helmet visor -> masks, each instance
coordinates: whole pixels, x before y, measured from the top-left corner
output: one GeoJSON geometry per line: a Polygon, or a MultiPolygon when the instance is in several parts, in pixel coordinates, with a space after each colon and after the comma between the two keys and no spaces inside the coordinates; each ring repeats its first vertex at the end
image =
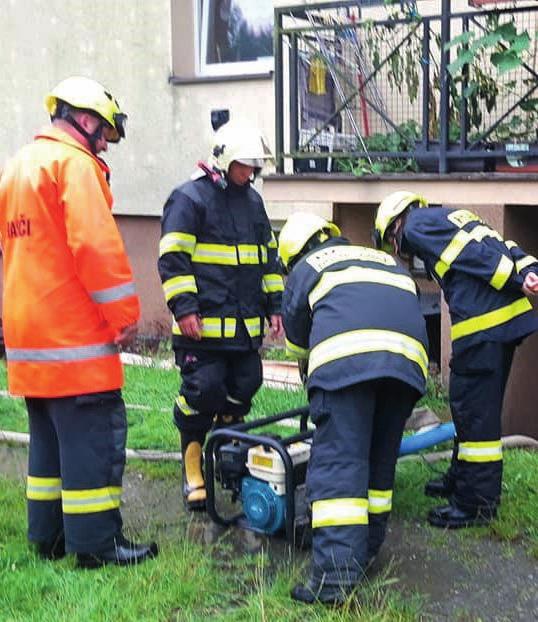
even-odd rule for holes
{"type": "Polygon", "coordinates": [[[116,113],[113,115],[114,123],[114,127],[108,124],[105,125],[103,131],[103,135],[107,142],[114,143],[119,142],[121,138],[125,138],[125,130],[127,118],[127,115],[122,113],[116,113]]]}

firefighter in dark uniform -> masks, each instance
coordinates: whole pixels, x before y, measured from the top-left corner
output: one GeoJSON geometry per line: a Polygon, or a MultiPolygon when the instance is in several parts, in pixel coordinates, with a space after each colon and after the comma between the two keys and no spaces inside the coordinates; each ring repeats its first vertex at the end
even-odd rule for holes
{"type": "Polygon", "coordinates": [[[426,328],[419,306],[414,282],[389,254],[372,249],[350,245],[336,225],[308,212],[291,215],[280,234],[279,255],[289,274],[283,298],[283,320],[288,351],[301,360],[307,360],[310,415],[316,426],[307,476],[308,499],[312,505],[313,556],[311,573],[306,585],[296,585],[291,596],[298,601],[333,603],[343,601],[361,579],[368,564],[376,555],[383,541],[391,508],[395,467],[405,423],[418,399],[425,391],[428,364],[426,328]]]}
{"type": "Polygon", "coordinates": [[[524,338],[538,328],[538,320],[527,297],[538,292],[538,259],[527,254],[513,241],[504,241],[500,235],[470,211],[433,206],[428,208],[425,198],[410,192],[400,191],[390,195],[380,204],[375,221],[375,233],[378,246],[392,250],[402,257],[417,256],[424,262],[427,271],[440,285],[450,311],[452,351],[449,394],[451,410],[457,433],[450,470],[441,478],[427,483],[425,493],[430,496],[448,497],[449,503],[429,511],[428,520],[433,526],[455,528],[487,524],[495,517],[501,494],[502,464],[501,422],[502,402],[515,348],[524,338]]]}
{"type": "Polygon", "coordinates": [[[182,384],[174,408],[174,421],[180,432],[183,461],[183,493],[187,509],[205,509],[206,494],[202,465],[202,449],[206,435],[214,422],[217,427],[239,423],[249,411],[252,398],[262,383],[262,367],[258,351],[263,339],[265,318],[269,320],[274,337],[282,333],[280,310],[283,282],[278,267],[276,242],[260,196],[251,183],[270,154],[260,133],[255,128],[241,127],[230,121],[215,133],[212,153],[208,164],[201,163],[193,178],[174,190],[164,206],[158,266],[167,303],[173,315],[173,345],[176,363],[181,370],[182,384]]]}

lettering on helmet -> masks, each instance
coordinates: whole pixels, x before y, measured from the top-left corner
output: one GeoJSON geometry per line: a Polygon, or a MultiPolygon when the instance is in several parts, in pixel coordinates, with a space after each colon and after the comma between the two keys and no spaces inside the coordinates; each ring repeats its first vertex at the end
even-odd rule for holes
{"type": "Polygon", "coordinates": [[[31,234],[31,220],[21,215],[18,219],[9,221],[7,223],[7,236],[9,239],[23,237],[29,237],[31,234]]]}
{"type": "Polygon", "coordinates": [[[319,250],[305,260],[318,272],[319,272],[332,265],[339,262],[351,260],[356,260],[379,263],[389,266],[395,266],[396,262],[391,256],[384,252],[365,247],[344,245],[346,246],[333,246],[319,250]]]}

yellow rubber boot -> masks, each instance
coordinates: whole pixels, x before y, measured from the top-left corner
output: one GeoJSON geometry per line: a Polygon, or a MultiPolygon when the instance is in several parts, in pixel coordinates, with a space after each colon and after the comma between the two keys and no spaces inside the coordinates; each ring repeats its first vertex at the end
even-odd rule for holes
{"type": "Polygon", "coordinates": [[[185,505],[188,510],[205,510],[206,494],[205,484],[202,469],[202,448],[199,442],[193,441],[188,444],[184,452],[183,459],[183,493],[185,505]]]}

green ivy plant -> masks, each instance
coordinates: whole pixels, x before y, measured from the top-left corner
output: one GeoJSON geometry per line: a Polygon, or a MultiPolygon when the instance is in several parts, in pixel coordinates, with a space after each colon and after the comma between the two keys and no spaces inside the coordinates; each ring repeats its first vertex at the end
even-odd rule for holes
{"type": "MultiPolygon", "coordinates": [[[[465,79],[466,85],[462,94],[468,101],[470,126],[480,130],[484,110],[490,113],[496,108],[499,100],[511,94],[517,95],[515,81],[502,81],[508,73],[521,67],[529,55],[531,44],[531,37],[526,29],[519,33],[513,20],[501,22],[499,14],[493,13],[487,17],[484,34],[480,35],[472,31],[464,32],[445,45],[445,50],[456,47],[458,56],[447,66],[455,84],[460,83],[465,79]],[[484,68],[489,62],[495,69],[495,74],[488,73],[484,68]]],[[[529,98],[519,103],[520,114],[515,114],[508,120],[498,126],[492,138],[503,141],[513,138],[520,138],[534,134],[536,140],[535,125],[538,108],[538,98],[529,98]]],[[[523,81],[528,86],[536,83],[535,78],[523,81]]]]}
{"type": "MultiPolygon", "coordinates": [[[[346,158],[338,160],[338,171],[361,176],[371,174],[376,174],[402,172],[416,172],[420,169],[414,158],[376,158],[371,161],[366,158],[346,158]]],[[[398,126],[398,130],[384,134],[378,133],[363,138],[367,151],[378,152],[384,151],[389,152],[414,151],[415,143],[420,134],[418,124],[414,121],[409,121],[398,126]]]]}

